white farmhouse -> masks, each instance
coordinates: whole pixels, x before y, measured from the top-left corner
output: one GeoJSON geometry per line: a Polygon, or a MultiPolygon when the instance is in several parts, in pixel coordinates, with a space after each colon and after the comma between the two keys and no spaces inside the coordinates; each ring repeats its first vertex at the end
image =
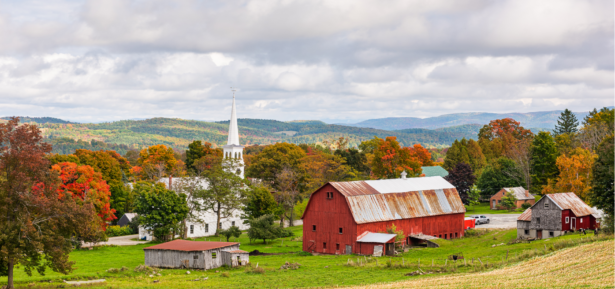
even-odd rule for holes
{"type": "MultiPolygon", "coordinates": [[[[217,229],[226,229],[232,226],[238,226],[241,230],[245,230],[250,227],[242,222],[241,216],[244,212],[240,210],[237,210],[231,213],[232,217],[226,218],[222,218],[219,224],[217,224],[217,214],[212,211],[207,211],[200,214],[200,222],[187,222],[187,237],[192,238],[215,235],[217,229]]],[[[235,96],[233,95],[232,109],[229,127],[228,145],[223,146],[224,154],[224,158],[236,158],[239,162],[239,168],[237,173],[244,179],[243,145],[240,146],[236,113],[235,96]]],[[[181,183],[183,178],[163,178],[158,181],[163,182],[168,189],[173,189],[174,185],[181,183]]],[[[153,236],[153,232],[139,226],[139,239],[152,240],[153,236]]],[[[201,181],[200,185],[205,189],[209,186],[206,181],[201,181]]]]}

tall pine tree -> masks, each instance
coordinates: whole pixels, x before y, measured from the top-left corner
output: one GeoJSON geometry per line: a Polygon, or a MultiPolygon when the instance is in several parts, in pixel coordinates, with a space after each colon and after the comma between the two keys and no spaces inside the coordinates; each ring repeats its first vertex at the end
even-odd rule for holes
{"type": "Polygon", "coordinates": [[[558,170],[556,164],[556,160],[559,154],[557,146],[552,136],[547,132],[539,132],[532,142],[530,166],[531,166],[531,186],[530,191],[535,194],[540,194],[544,186],[548,184],[548,179],[554,179],[558,174],[558,170]]]}
{"type": "Polygon", "coordinates": [[[570,110],[566,109],[565,110],[565,111],[561,113],[560,118],[559,116],[558,122],[553,131],[554,131],[554,135],[558,135],[568,133],[568,134],[577,132],[578,131],[577,126],[578,128],[579,123],[576,117],[570,110]]]}

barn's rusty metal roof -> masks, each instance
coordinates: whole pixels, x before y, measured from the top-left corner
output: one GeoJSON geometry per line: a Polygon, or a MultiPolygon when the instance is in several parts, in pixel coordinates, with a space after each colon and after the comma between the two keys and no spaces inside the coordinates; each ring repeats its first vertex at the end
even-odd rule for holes
{"type": "Polygon", "coordinates": [[[342,182],[330,183],[345,196],[351,210],[354,219],[357,224],[413,218],[458,213],[466,213],[456,188],[441,177],[430,177],[426,178],[416,178],[368,181],[342,182]]]}
{"type": "Polygon", "coordinates": [[[364,232],[366,233],[360,235],[357,239],[357,242],[366,243],[387,243],[394,239],[397,235],[395,234],[374,233],[370,232],[364,232]]]}
{"type": "Polygon", "coordinates": [[[512,192],[513,195],[519,200],[531,200],[535,199],[534,195],[528,193],[530,192],[526,190],[522,187],[515,187],[513,188],[502,188],[507,192],[512,192]]]}
{"type": "Polygon", "coordinates": [[[160,250],[183,251],[189,251],[187,252],[196,251],[202,251],[221,248],[227,247],[240,244],[235,242],[215,242],[197,241],[177,240],[168,242],[149,247],[144,248],[144,250],[160,250]]]}
{"type": "Polygon", "coordinates": [[[531,221],[531,219],[532,213],[531,208],[527,208],[518,218],[519,221],[531,221]]]}
{"type": "Polygon", "coordinates": [[[589,215],[591,215],[594,213],[591,207],[584,203],[575,193],[569,192],[567,193],[563,193],[551,194],[545,195],[550,199],[560,208],[564,210],[569,209],[578,217],[589,215]]]}

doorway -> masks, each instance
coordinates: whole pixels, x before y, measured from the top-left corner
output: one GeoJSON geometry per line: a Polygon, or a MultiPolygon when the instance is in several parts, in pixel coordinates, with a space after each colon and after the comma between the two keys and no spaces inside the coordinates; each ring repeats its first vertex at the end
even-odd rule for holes
{"type": "Polygon", "coordinates": [[[386,249],[385,255],[387,255],[391,256],[395,255],[395,244],[393,243],[387,243],[386,245],[385,243],[386,249]]]}
{"type": "Polygon", "coordinates": [[[577,218],[573,217],[571,219],[571,230],[574,230],[572,231],[576,230],[576,219],[577,218]]]}
{"type": "Polygon", "coordinates": [[[542,230],[536,230],[536,235],[537,239],[542,239],[542,230]]]}
{"type": "Polygon", "coordinates": [[[352,249],[351,245],[346,245],[345,248],[345,254],[349,255],[352,254],[352,249]]]}

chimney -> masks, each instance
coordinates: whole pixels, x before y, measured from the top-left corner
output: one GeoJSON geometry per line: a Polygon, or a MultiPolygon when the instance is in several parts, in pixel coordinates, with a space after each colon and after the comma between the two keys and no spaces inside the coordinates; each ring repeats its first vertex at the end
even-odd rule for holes
{"type": "Polygon", "coordinates": [[[526,197],[530,197],[529,191],[527,190],[525,190],[526,197]]]}
{"type": "Polygon", "coordinates": [[[401,174],[401,179],[404,179],[405,181],[407,174],[405,171],[405,169],[401,174]]]}
{"type": "Polygon", "coordinates": [[[170,175],[169,178],[169,185],[168,189],[171,190],[172,190],[172,183],[173,179],[172,181],[172,175],[170,175]]]}

